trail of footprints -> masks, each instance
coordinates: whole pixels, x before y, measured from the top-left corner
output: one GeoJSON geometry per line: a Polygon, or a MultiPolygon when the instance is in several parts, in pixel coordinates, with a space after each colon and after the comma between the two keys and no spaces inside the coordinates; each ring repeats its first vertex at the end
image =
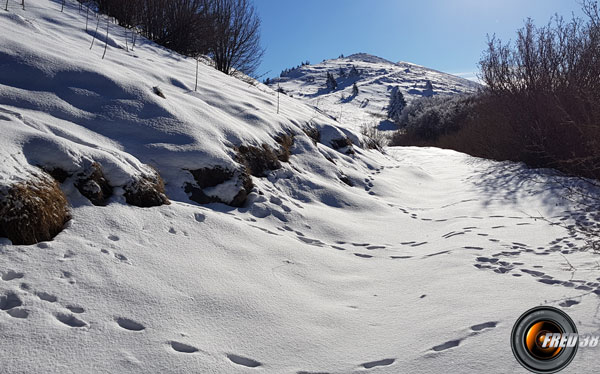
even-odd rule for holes
{"type": "Polygon", "coordinates": [[[458,347],[464,340],[474,336],[476,336],[485,331],[497,327],[498,323],[497,321],[490,321],[471,326],[467,335],[454,339],[445,342],[435,346],[430,349],[430,353],[441,352],[453,348],[458,347]]]}

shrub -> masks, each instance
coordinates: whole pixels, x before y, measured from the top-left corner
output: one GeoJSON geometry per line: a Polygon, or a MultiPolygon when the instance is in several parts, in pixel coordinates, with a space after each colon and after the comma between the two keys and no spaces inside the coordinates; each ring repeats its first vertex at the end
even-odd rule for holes
{"type": "Polygon", "coordinates": [[[261,147],[253,146],[247,146],[243,145],[235,148],[237,154],[236,157],[238,162],[246,167],[253,176],[262,177],[266,176],[267,172],[281,168],[281,164],[277,152],[267,144],[263,144],[261,147]]]}
{"type": "Polygon", "coordinates": [[[463,95],[459,96],[442,96],[426,97],[414,100],[402,112],[399,121],[403,128],[394,134],[391,141],[391,145],[407,145],[411,143],[422,143],[414,145],[433,144],[442,135],[454,132],[463,126],[472,117],[477,100],[477,97],[473,95],[463,95]]]}
{"type": "Polygon", "coordinates": [[[232,171],[219,166],[209,168],[204,168],[193,170],[189,170],[197,184],[186,183],[184,190],[189,195],[191,200],[200,204],[217,203],[215,202],[224,203],[236,207],[240,207],[245,204],[248,195],[251,191],[253,187],[252,180],[247,169],[243,167],[236,171],[232,171]],[[202,190],[219,185],[237,177],[236,185],[240,188],[239,192],[235,195],[231,201],[225,201],[217,196],[209,196],[202,190]]]}
{"type": "Polygon", "coordinates": [[[305,134],[312,140],[315,145],[320,142],[321,138],[321,135],[319,129],[311,123],[307,123],[302,129],[305,134]]]}
{"type": "Polygon", "coordinates": [[[364,137],[365,145],[367,148],[372,149],[382,150],[386,146],[387,142],[387,138],[384,133],[378,130],[377,125],[373,125],[363,124],[361,127],[361,133],[364,137]]]}
{"type": "MultiPolygon", "coordinates": [[[[487,107],[491,115],[486,125],[494,134],[502,130],[513,133],[519,147],[519,159],[535,167],[554,167],[567,173],[594,178],[600,178],[600,63],[600,19],[597,3],[585,0],[582,6],[588,20],[574,18],[567,22],[557,16],[546,26],[536,27],[530,19],[518,33],[515,45],[504,43],[494,37],[488,41],[488,48],[480,62],[481,74],[490,96],[491,104],[487,107]]],[[[489,137],[490,146],[495,147],[495,140],[489,137]]]]}
{"type": "Polygon", "coordinates": [[[276,142],[280,145],[280,149],[277,155],[278,159],[282,162],[288,162],[291,155],[291,149],[293,146],[294,140],[294,136],[289,134],[282,134],[275,138],[276,142]]]}
{"type": "Polygon", "coordinates": [[[75,182],[75,186],[83,196],[89,199],[92,204],[99,206],[105,206],[109,197],[112,196],[113,190],[106,179],[102,170],[99,164],[94,162],[91,165],[89,169],[79,174],[75,182]]]}
{"type": "Polygon", "coordinates": [[[65,224],[70,218],[67,200],[58,183],[49,176],[43,173],[28,181],[6,186],[0,190],[0,236],[9,238],[16,245],[28,245],[53,239],[63,228],[65,224]]]}
{"type": "Polygon", "coordinates": [[[140,207],[151,207],[171,204],[165,192],[164,182],[158,173],[156,172],[152,174],[145,174],[141,176],[135,177],[133,181],[128,184],[124,187],[125,192],[124,195],[128,204],[140,207]]]}

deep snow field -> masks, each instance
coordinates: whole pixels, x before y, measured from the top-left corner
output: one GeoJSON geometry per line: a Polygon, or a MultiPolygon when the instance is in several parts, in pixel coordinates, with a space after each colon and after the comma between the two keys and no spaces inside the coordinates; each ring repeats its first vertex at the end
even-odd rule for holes
{"type": "MultiPolygon", "coordinates": [[[[383,153],[361,149],[361,136],[294,98],[281,96],[281,114],[276,113],[276,93],[264,85],[253,86],[201,64],[198,93],[193,91],[196,63],[141,39],[132,52],[125,49],[125,31],[113,24],[105,60],[102,26],[90,51],[92,32],[85,33],[85,14],[69,1],[61,14],[59,2],[30,0],[24,11],[12,0],[8,12],[0,11],[0,183],[6,185],[27,179],[35,166],[60,167],[75,174],[94,161],[101,165],[116,193],[106,206],[93,206],[67,178],[61,186],[71,205],[72,219],[54,240],[24,247],[0,238],[0,373],[9,373],[467,373],[526,373],[512,356],[509,340],[513,323],[527,308],[550,304],[568,312],[582,333],[599,332],[600,258],[586,249],[585,238],[571,228],[576,222],[594,224],[591,217],[566,199],[566,186],[576,182],[547,171],[531,171],[519,164],[493,162],[434,148],[389,148],[383,153]],[[219,203],[200,205],[191,201],[182,186],[194,181],[188,170],[210,166],[237,167],[233,146],[266,143],[276,147],[273,137],[284,132],[295,134],[290,161],[262,178],[253,177],[255,187],[242,209],[219,203]],[[149,164],[164,178],[171,204],[142,209],[125,203],[123,188],[131,179],[150,170],[149,164]],[[301,130],[307,122],[321,130],[321,142],[315,145],[301,130]],[[352,139],[354,154],[333,147],[331,139],[352,139]],[[154,95],[152,87],[159,86],[167,99],[154,95]],[[344,175],[353,183],[351,187],[340,180],[344,175]]],[[[595,372],[599,362],[597,349],[581,349],[565,373],[595,372]]],[[[238,186],[226,182],[206,192],[226,200],[238,186]]]]}

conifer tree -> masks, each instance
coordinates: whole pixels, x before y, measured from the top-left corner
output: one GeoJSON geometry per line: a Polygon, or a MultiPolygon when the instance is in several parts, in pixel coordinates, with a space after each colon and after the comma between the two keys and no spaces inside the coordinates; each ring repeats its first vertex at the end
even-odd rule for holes
{"type": "Polygon", "coordinates": [[[333,91],[337,89],[337,83],[335,79],[331,73],[327,72],[326,85],[327,89],[333,91]]]}
{"type": "Polygon", "coordinates": [[[406,106],[406,101],[399,87],[395,87],[392,91],[388,107],[388,117],[394,121],[394,122],[398,123],[403,110],[406,106]]]}
{"type": "Polygon", "coordinates": [[[354,83],[352,89],[352,96],[357,96],[359,94],[359,90],[356,84],[357,83],[354,83]]]}

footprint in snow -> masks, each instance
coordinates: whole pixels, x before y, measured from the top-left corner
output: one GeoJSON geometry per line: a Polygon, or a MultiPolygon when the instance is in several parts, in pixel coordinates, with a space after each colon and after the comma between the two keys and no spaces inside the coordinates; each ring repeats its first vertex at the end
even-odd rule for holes
{"type": "Polygon", "coordinates": [[[481,331],[485,329],[494,328],[497,326],[498,322],[494,321],[489,321],[491,322],[487,322],[479,324],[474,325],[469,328],[473,331],[481,331]]]}
{"type": "Polygon", "coordinates": [[[26,310],[21,308],[14,308],[16,309],[11,309],[7,311],[7,315],[8,313],[11,317],[16,318],[23,319],[28,318],[29,314],[29,311],[26,310]]]}
{"type": "Polygon", "coordinates": [[[203,214],[199,213],[195,213],[194,216],[195,220],[198,222],[204,222],[206,218],[207,217],[203,214]]]}
{"type": "Polygon", "coordinates": [[[252,368],[261,366],[263,364],[255,360],[241,356],[233,354],[228,354],[227,357],[230,361],[238,365],[244,366],[247,367],[252,367],[252,368]]]}
{"type": "Polygon", "coordinates": [[[52,303],[56,302],[57,301],[57,297],[54,295],[41,291],[37,292],[36,291],[35,295],[42,300],[45,301],[52,303]]]}
{"type": "Polygon", "coordinates": [[[65,307],[73,313],[75,313],[80,314],[85,312],[85,309],[82,307],[77,306],[73,305],[68,305],[65,307]]]}
{"type": "Polygon", "coordinates": [[[380,360],[364,363],[360,365],[366,369],[369,369],[380,366],[387,366],[392,365],[395,361],[395,359],[384,359],[380,360]]]}
{"type": "Polygon", "coordinates": [[[9,292],[3,295],[0,295],[0,310],[2,310],[6,311],[20,306],[23,304],[21,299],[13,292],[9,292]]]}
{"type": "Polygon", "coordinates": [[[168,343],[171,345],[172,349],[178,352],[183,353],[195,353],[199,351],[199,349],[190,345],[183,343],[175,341],[172,341],[168,343]]]}
{"type": "Polygon", "coordinates": [[[439,345],[432,347],[431,349],[436,352],[444,351],[445,350],[459,346],[461,342],[464,339],[457,339],[455,340],[451,340],[439,345]]]}
{"type": "Polygon", "coordinates": [[[118,241],[121,239],[118,236],[114,235],[109,235],[108,238],[109,240],[114,241],[118,241]]]}
{"type": "Polygon", "coordinates": [[[3,272],[1,274],[1,279],[4,281],[10,281],[16,279],[20,279],[24,277],[24,273],[18,272],[16,272],[12,270],[7,270],[9,271],[3,272]]]}
{"type": "Polygon", "coordinates": [[[564,301],[559,304],[562,307],[566,307],[564,308],[570,307],[574,305],[576,305],[580,303],[579,301],[569,299],[564,301]]]}
{"type": "Polygon", "coordinates": [[[88,326],[87,322],[86,322],[71,314],[59,313],[55,315],[56,319],[67,326],[75,328],[84,327],[88,326]]]}
{"type": "Polygon", "coordinates": [[[355,256],[363,258],[371,258],[374,256],[358,253],[354,253],[355,256]]]}
{"type": "Polygon", "coordinates": [[[145,326],[137,322],[127,318],[122,317],[119,317],[115,318],[116,323],[121,327],[121,328],[132,331],[143,331],[145,328],[145,326]]]}

